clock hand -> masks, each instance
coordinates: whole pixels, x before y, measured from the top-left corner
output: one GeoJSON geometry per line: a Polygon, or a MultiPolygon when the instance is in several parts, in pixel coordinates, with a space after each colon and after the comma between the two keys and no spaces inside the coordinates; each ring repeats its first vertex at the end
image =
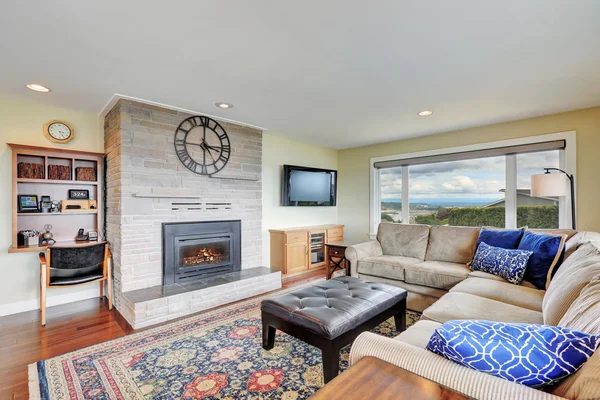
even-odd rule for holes
{"type": "Polygon", "coordinates": [[[220,151],[223,148],[219,146],[219,147],[209,145],[205,143],[205,145],[207,148],[220,151]]]}
{"type": "Polygon", "coordinates": [[[212,159],[213,160],[213,164],[217,163],[216,162],[216,161],[210,150],[211,149],[207,149],[208,153],[212,159]]]}

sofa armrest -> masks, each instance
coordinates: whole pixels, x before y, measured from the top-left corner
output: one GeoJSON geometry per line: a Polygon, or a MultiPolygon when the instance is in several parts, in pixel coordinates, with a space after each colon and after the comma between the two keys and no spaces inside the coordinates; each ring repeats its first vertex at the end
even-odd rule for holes
{"type": "Polygon", "coordinates": [[[403,342],[377,335],[366,331],[359,336],[352,345],[350,356],[350,365],[356,364],[361,358],[368,356],[375,357],[400,367],[413,373],[435,382],[471,397],[482,400],[517,399],[539,400],[554,399],[563,399],[551,394],[509,381],[462,366],[426,350],[403,342]]]}
{"type": "Polygon", "coordinates": [[[370,241],[347,247],[345,252],[345,256],[348,261],[350,261],[351,269],[351,276],[357,277],[357,262],[361,259],[368,257],[378,256],[383,255],[383,251],[381,246],[378,241],[370,241]]]}

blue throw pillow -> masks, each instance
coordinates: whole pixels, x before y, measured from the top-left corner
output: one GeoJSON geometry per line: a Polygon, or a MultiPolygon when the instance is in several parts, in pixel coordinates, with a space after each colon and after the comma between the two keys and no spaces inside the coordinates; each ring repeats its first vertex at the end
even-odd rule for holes
{"type": "Polygon", "coordinates": [[[453,320],[445,323],[433,333],[426,349],[464,366],[518,383],[533,387],[549,385],[577,371],[592,355],[600,342],[599,337],[561,327],[529,324],[514,324],[476,320],[453,320]]]}
{"type": "Polygon", "coordinates": [[[525,228],[510,230],[509,229],[503,230],[497,230],[482,228],[480,231],[479,237],[477,243],[477,248],[482,241],[491,246],[509,249],[517,249],[523,234],[525,232],[525,228]]]}
{"type": "Polygon", "coordinates": [[[476,252],[473,260],[471,264],[471,269],[475,271],[481,271],[493,274],[501,277],[513,284],[520,284],[523,278],[528,261],[533,252],[530,251],[505,249],[503,248],[490,246],[484,242],[481,242],[476,252]]]}
{"type": "Polygon", "coordinates": [[[539,289],[546,289],[553,271],[561,257],[564,247],[566,235],[558,236],[554,236],[534,233],[526,231],[521,239],[518,249],[532,251],[533,253],[529,258],[523,279],[532,283],[539,289]]]}

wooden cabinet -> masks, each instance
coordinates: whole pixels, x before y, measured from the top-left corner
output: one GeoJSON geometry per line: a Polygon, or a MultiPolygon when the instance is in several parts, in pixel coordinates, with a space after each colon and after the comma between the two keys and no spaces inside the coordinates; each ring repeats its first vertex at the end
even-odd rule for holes
{"type": "Polygon", "coordinates": [[[293,243],[285,245],[285,258],[284,263],[286,267],[286,273],[289,274],[299,272],[303,272],[309,269],[308,260],[308,247],[307,243],[293,243]]]}
{"type": "Polygon", "coordinates": [[[339,241],[343,241],[343,225],[323,225],[319,226],[312,226],[292,228],[274,229],[269,230],[270,234],[270,268],[281,271],[284,276],[299,274],[325,267],[327,256],[325,247],[325,243],[339,241]]]}

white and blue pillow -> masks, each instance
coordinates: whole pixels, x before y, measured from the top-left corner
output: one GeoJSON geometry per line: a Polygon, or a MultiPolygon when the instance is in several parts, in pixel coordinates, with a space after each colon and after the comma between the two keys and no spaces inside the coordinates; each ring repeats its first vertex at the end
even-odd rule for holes
{"type": "Polygon", "coordinates": [[[528,324],[513,324],[498,322],[475,320],[453,320],[445,323],[433,333],[429,341],[427,349],[452,361],[467,367],[521,384],[533,387],[538,387],[552,384],[577,371],[592,355],[600,343],[600,337],[562,327],[528,324]]]}
{"type": "Polygon", "coordinates": [[[488,245],[481,241],[471,264],[471,269],[475,271],[481,271],[493,274],[501,277],[513,284],[520,284],[523,279],[529,258],[533,253],[532,251],[507,249],[488,245]]]}

